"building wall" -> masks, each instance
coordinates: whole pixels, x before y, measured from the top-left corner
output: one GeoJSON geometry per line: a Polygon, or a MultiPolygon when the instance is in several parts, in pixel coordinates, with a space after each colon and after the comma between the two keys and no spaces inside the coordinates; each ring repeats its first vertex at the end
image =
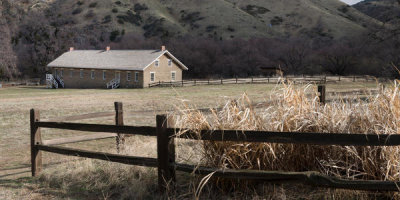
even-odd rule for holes
{"type": "Polygon", "coordinates": [[[157,67],[155,66],[155,62],[152,63],[143,71],[144,87],[148,87],[150,83],[163,82],[168,82],[172,81],[171,76],[171,72],[174,71],[176,72],[175,79],[176,83],[177,82],[182,80],[182,70],[177,63],[172,60],[172,65],[168,67],[168,61],[170,58],[166,55],[165,54],[159,58],[159,66],[157,67]],[[151,74],[150,76],[151,71],[155,73],[155,80],[152,82],[150,79],[151,74]]]}
{"type": "Polygon", "coordinates": [[[83,69],[83,78],[80,77],[80,69],[64,68],[53,68],[52,70],[53,76],[57,69],[57,75],[61,77],[61,69],[62,71],[62,78],[64,82],[66,88],[106,88],[106,84],[115,78],[116,71],[120,73],[120,78],[121,82],[120,84],[120,88],[143,88],[143,71],[127,71],[107,70],[99,70],[83,69]],[[132,73],[130,81],[127,80],[127,76],[128,72],[132,73]],[[135,81],[135,72],[139,73],[138,74],[138,79],[139,80],[135,81]],[[91,71],[94,71],[94,79],[91,78],[91,71]],[[103,79],[103,71],[105,71],[107,76],[103,79]],[[73,74],[71,78],[71,70],[73,74]]]}
{"type": "Polygon", "coordinates": [[[182,81],[182,69],[172,59],[172,66],[167,65],[170,58],[166,55],[164,55],[159,58],[159,66],[157,67],[155,66],[155,62],[151,63],[144,71],[135,71],[113,70],[99,70],[83,69],[83,78],[80,77],[80,69],[72,68],[51,68],[53,75],[54,75],[57,69],[57,75],[61,77],[61,69],[62,71],[62,78],[65,84],[65,88],[106,88],[106,84],[115,78],[116,71],[120,73],[120,88],[139,88],[148,87],[150,83],[160,82],[168,82],[172,81],[172,77],[171,72],[174,71],[175,73],[175,81],[182,81]],[[155,73],[155,80],[152,82],[150,79],[150,75],[151,71],[155,73]],[[131,80],[128,82],[127,77],[128,72],[131,72],[131,80]],[[138,74],[138,81],[135,81],[135,72],[139,73],[138,74]],[[106,73],[106,77],[103,81],[103,71],[107,72],[106,73]],[[91,78],[91,71],[94,71],[94,79],[91,78]],[[72,78],[70,74],[72,70],[72,78]]]}

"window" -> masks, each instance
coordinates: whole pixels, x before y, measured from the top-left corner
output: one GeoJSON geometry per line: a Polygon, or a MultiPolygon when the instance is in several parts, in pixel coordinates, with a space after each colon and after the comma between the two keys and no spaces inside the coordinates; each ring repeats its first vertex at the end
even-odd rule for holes
{"type": "Polygon", "coordinates": [[[131,72],[127,72],[127,81],[131,81],[131,72]]]}
{"type": "Polygon", "coordinates": [[[170,59],[168,59],[168,66],[172,66],[172,60],[170,59]]]}
{"type": "Polygon", "coordinates": [[[150,81],[153,82],[155,81],[155,72],[150,72],[150,81]]]}
{"type": "Polygon", "coordinates": [[[139,72],[135,72],[135,82],[138,82],[139,78],[139,72]]]}
{"type": "Polygon", "coordinates": [[[73,75],[73,70],[70,70],[70,76],[72,79],[73,75]]]}
{"type": "Polygon", "coordinates": [[[95,71],[93,69],[91,72],[91,79],[94,79],[95,77],[95,71]]]}
{"type": "Polygon", "coordinates": [[[175,81],[176,77],[176,72],[174,71],[172,72],[171,73],[171,80],[174,81],[175,81]]]}
{"type": "Polygon", "coordinates": [[[83,75],[83,69],[80,69],[80,78],[83,78],[84,73],[83,75]]]}
{"type": "Polygon", "coordinates": [[[63,70],[60,70],[60,77],[63,77],[63,70]]]}
{"type": "Polygon", "coordinates": [[[155,62],[155,66],[158,67],[159,66],[159,62],[158,58],[155,62]]]}
{"type": "Polygon", "coordinates": [[[103,75],[102,78],[103,76],[103,80],[106,80],[106,71],[103,71],[103,75]]]}

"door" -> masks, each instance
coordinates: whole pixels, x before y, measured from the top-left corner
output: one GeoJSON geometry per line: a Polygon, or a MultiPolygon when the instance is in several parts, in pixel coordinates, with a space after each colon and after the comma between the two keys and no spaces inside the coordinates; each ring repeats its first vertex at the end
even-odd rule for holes
{"type": "Polygon", "coordinates": [[[120,79],[120,72],[116,72],[115,75],[115,79],[121,80],[120,79]]]}

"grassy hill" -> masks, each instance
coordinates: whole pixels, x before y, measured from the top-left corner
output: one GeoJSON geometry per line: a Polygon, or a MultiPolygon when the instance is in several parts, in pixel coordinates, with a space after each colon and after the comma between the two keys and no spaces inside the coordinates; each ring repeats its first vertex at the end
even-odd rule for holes
{"type": "Polygon", "coordinates": [[[50,21],[70,21],[69,26],[84,28],[96,29],[100,31],[119,31],[119,34],[115,32],[114,35],[131,32],[142,34],[146,37],[173,37],[187,35],[206,37],[215,37],[221,39],[259,37],[292,36],[303,35],[311,37],[318,35],[336,38],[356,35],[368,31],[368,27],[377,26],[377,21],[362,14],[353,8],[337,0],[292,0],[288,2],[284,1],[266,0],[205,0],[201,1],[193,0],[182,1],[176,0],[116,0],[112,1],[98,0],[80,1],[74,0],[33,1],[29,4],[25,3],[19,3],[25,6],[28,12],[38,11],[46,13],[50,21]]]}

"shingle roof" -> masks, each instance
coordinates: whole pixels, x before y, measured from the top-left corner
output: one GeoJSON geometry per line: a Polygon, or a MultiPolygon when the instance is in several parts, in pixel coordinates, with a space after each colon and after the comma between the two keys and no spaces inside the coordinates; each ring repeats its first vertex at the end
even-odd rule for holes
{"type": "Polygon", "coordinates": [[[167,51],[153,50],[111,50],[107,51],[103,50],[74,50],[65,53],[47,65],[49,67],[82,68],[97,69],[106,69],[129,70],[143,70],[150,64],[162,55],[166,53],[179,63],[183,69],[187,70],[186,66],[185,66],[171,54],[167,51]]]}

